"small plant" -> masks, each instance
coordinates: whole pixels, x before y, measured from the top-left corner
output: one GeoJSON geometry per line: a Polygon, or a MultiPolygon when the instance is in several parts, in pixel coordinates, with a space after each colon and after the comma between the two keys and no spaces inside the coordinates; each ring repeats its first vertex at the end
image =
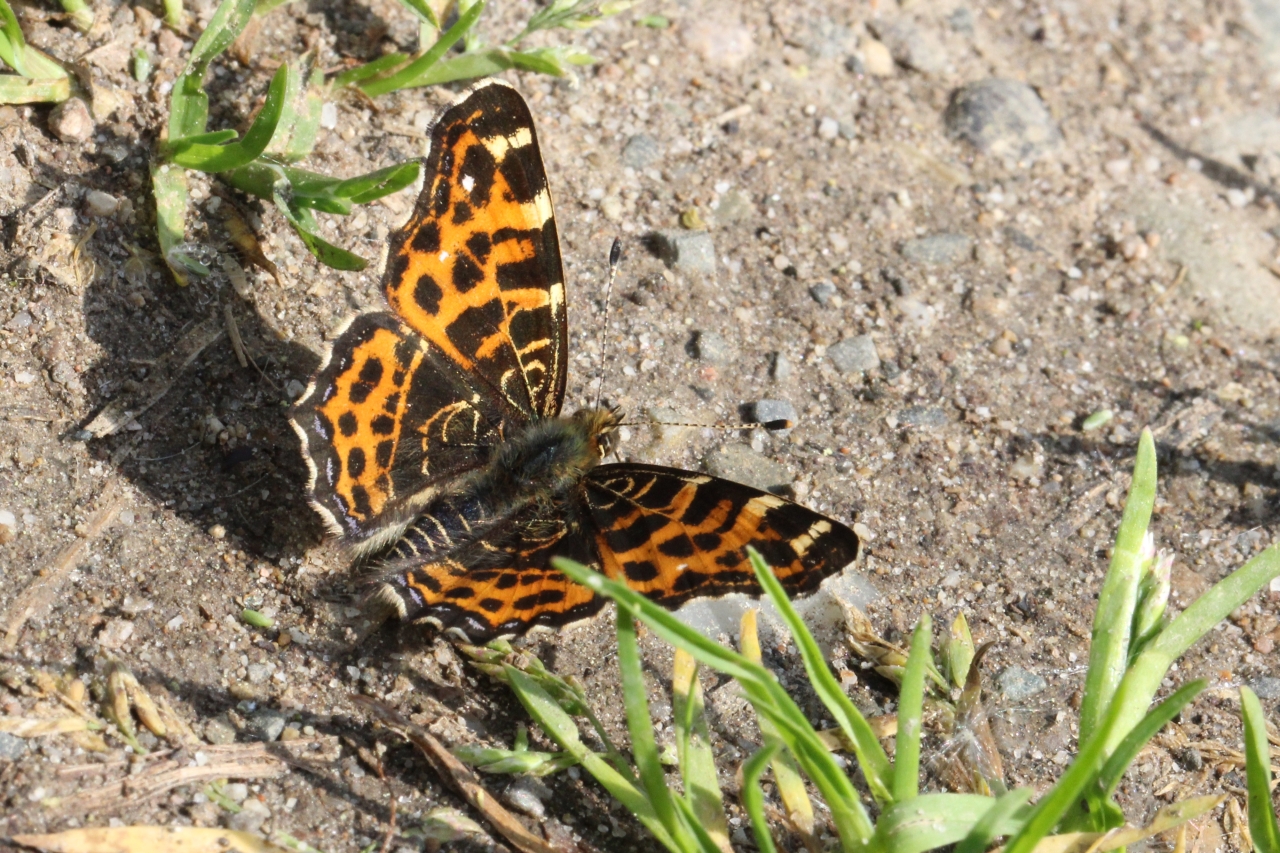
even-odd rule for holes
{"type": "MultiPolygon", "coordinates": [[[[315,212],[348,215],[355,205],[368,203],[414,183],[420,166],[416,161],[404,162],[349,179],[334,178],[296,167],[315,147],[324,101],[337,90],[351,86],[371,97],[402,89],[485,76],[510,67],[564,76],[572,65],[595,61],[574,47],[519,48],[524,39],[540,29],[585,27],[631,4],[559,0],[534,14],[519,34],[498,47],[484,47],[474,29],[485,7],[483,0],[461,0],[456,21],[445,30],[427,0],[401,0],[420,19],[423,44],[431,45],[413,58],[396,52],[348,70],[327,81],[321,72],[308,70],[309,60],[285,62],[273,77],[264,102],[242,139],[232,130],[208,131],[208,99],[203,82],[211,62],[234,42],[255,14],[264,14],[282,3],[277,0],[224,0],[196,44],[186,67],[173,86],[167,135],[151,171],[157,207],[157,233],[163,257],[180,285],[211,272],[204,254],[185,240],[185,219],[188,197],[186,169],[213,173],[237,189],[273,203],[313,255],[328,266],[343,270],[363,270],[366,260],[319,237],[315,212]],[[444,55],[461,41],[463,53],[447,59],[444,55]]],[[[166,2],[166,20],[182,19],[181,3],[166,2]]]]}
{"type": "MultiPolygon", "coordinates": [[[[894,760],[890,760],[871,726],[840,688],[813,639],[758,553],[750,555],[757,578],[779,611],[800,653],[812,688],[840,728],[837,738],[816,731],[770,672],[760,665],[753,617],[743,621],[741,654],[712,642],[630,588],[568,560],[556,564],[567,576],[616,601],[619,661],[634,764],[625,761],[590,712],[581,688],[546,671],[536,659],[501,646],[469,650],[484,670],[508,682],[528,712],[563,752],[533,754],[517,750],[461,751],[466,758],[494,772],[550,772],[570,760],[579,762],[670,851],[713,851],[729,849],[719,829],[724,807],[708,752],[699,751],[706,732],[690,660],[732,676],[757,713],[763,746],[742,765],[742,802],[760,850],[776,850],[758,781],[770,765],[791,826],[810,850],[822,849],[801,772],[822,795],[841,850],[915,853],[954,844],[959,853],[981,853],[1002,836],[1006,853],[1054,849],[1055,837],[1073,832],[1073,844],[1099,851],[1114,850],[1180,826],[1213,810],[1224,798],[1206,795],[1165,806],[1145,828],[1122,829],[1125,818],[1112,797],[1123,775],[1144,745],[1206,686],[1203,680],[1184,685],[1153,708],[1151,702],[1174,661],[1196,641],[1280,573],[1280,546],[1263,551],[1171,620],[1166,613],[1170,557],[1157,554],[1147,531],[1156,492],[1155,446],[1149,430],[1140,439],[1134,478],[1096,615],[1077,756],[1057,784],[1032,805],[1029,787],[1004,792],[1002,780],[990,779],[990,768],[970,765],[991,793],[919,793],[925,686],[973,685],[981,650],[974,651],[965,624],[955,624],[943,645],[944,667],[932,662],[930,618],[923,616],[914,630],[909,653],[883,653],[880,664],[901,682],[894,760]],[[669,788],[649,718],[635,632],[636,619],[677,648],[674,719],[681,794],[669,788]],[[827,750],[833,740],[854,752],[869,795],[880,811],[876,821],[852,780],[827,750]],[[573,716],[587,716],[605,750],[597,753],[584,744],[573,716]]],[[[1280,835],[1270,801],[1266,729],[1256,698],[1245,690],[1241,697],[1246,727],[1250,828],[1258,850],[1275,853],[1280,835]]],[[[953,711],[964,710],[964,692],[953,711]]]]}
{"type": "Polygon", "coordinates": [[[46,54],[27,43],[14,12],[5,0],[0,0],[0,59],[16,74],[0,74],[0,104],[37,103],[55,103],[67,100],[73,93],[72,79],[68,71],[46,54]]]}

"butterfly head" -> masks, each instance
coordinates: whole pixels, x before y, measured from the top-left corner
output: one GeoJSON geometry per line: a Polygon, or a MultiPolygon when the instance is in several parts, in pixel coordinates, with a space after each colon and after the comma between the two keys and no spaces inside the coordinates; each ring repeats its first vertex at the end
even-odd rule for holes
{"type": "Polygon", "coordinates": [[[623,419],[619,409],[614,406],[583,408],[574,413],[573,418],[581,424],[591,450],[597,460],[607,456],[613,449],[617,430],[623,419]]]}

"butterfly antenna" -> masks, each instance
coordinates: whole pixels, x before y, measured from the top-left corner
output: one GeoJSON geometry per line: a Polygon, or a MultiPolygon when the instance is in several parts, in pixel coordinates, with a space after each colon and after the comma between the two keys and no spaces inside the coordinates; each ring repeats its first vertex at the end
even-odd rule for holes
{"type": "Polygon", "coordinates": [[[615,236],[609,254],[609,271],[604,300],[604,320],[598,339],[598,346],[602,359],[600,376],[593,408],[599,408],[604,384],[603,371],[605,356],[605,349],[610,320],[611,298],[611,293],[622,253],[622,240],[615,236]]]}
{"type": "Polygon", "coordinates": [[[795,427],[795,422],[789,419],[776,419],[771,421],[736,424],[710,424],[690,422],[657,422],[653,421],[635,422],[623,422],[617,426],[647,426],[670,427],[685,427],[726,431],[745,430],[760,428],[770,431],[788,430],[795,427]]]}

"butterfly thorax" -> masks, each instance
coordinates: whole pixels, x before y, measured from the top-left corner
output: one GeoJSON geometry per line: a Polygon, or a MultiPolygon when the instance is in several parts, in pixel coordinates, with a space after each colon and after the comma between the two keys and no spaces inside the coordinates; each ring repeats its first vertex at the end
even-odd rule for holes
{"type": "Polygon", "coordinates": [[[613,409],[588,407],[569,416],[536,420],[495,446],[489,463],[428,503],[402,533],[388,555],[390,561],[416,563],[428,560],[438,561],[460,552],[495,528],[535,504],[546,510],[575,498],[587,473],[597,466],[611,447],[611,439],[622,417],[613,409]]]}

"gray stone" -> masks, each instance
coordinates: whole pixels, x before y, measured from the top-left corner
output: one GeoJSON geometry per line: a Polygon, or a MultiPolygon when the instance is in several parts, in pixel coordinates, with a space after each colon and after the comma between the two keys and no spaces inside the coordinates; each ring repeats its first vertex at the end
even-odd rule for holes
{"type": "Polygon", "coordinates": [[[27,747],[25,741],[21,738],[6,732],[0,732],[0,760],[4,760],[15,761],[20,758],[26,753],[27,747]]]}
{"type": "Polygon", "coordinates": [[[828,348],[827,354],[837,369],[842,373],[871,370],[877,368],[881,363],[871,336],[866,333],[839,341],[828,348]]]}
{"type": "Polygon", "coordinates": [[[1260,699],[1267,700],[1280,699],[1280,678],[1268,676],[1262,676],[1249,681],[1248,685],[1257,695],[1260,699]]]}
{"type": "Polygon", "coordinates": [[[730,189],[721,196],[719,204],[714,213],[716,221],[722,224],[729,224],[745,220],[751,216],[756,210],[747,196],[736,190],[730,189]]]}
{"type": "Polygon", "coordinates": [[[710,234],[704,231],[683,231],[669,230],[654,233],[654,243],[657,255],[671,268],[692,272],[711,273],[715,268],[715,248],[710,234]]]}
{"type": "Polygon", "coordinates": [[[228,828],[238,831],[256,833],[271,816],[270,809],[261,801],[255,798],[248,798],[243,803],[239,812],[229,817],[227,821],[228,828]]]}
{"type": "MultiPolygon", "coordinates": [[[[777,399],[761,399],[751,404],[752,420],[763,424],[775,421],[786,421],[794,425],[798,420],[798,414],[795,408],[789,401],[777,399]]],[[[774,430],[777,434],[785,436],[791,432],[790,428],[774,430]]]]}
{"type": "Polygon", "coordinates": [[[838,291],[835,285],[831,282],[827,280],[823,280],[816,283],[809,288],[810,294],[814,300],[824,307],[830,304],[833,297],[837,295],[838,291]]]}
{"type": "Polygon", "coordinates": [[[223,745],[233,743],[236,737],[236,728],[224,718],[216,717],[209,720],[204,727],[204,736],[209,743],[215,745],[223,745]]]}
{"type": "Polygon", "coordinates": [[[1280,315],[1274,308],[1280,301],[1280,281],[1255,260],[1274,254],[1274,244],[1260,229],[1253,227],[1247,211],[1224,211],[1207,218],[1201,200],[1172,198],[1161,188],[1130,193],[1126,208],[1140,232],[1157,232],[1161,237],[1156,257],[1171,264],[1183,265],[1186,269],[1182,289],[1207,302],[1229,322],[1264,337],[1280,333],[1280,315]]]}
{"type": "Polygon", "coordinates": [[[791,378],[794,370],[793,365],[789,357],[784,352],[777,352],[772,355],[770,369],[770,375],[774,382],[785,382],[791,378]]]}
{"type": "Polygon", "coordinates": [[[551,798],[553,794],[549,787],[538,778],[530,776],[521,776],[512,782],[505,791],[505,797],[514,808],[536,819],[542,819],[546,813],[545,801],[551,798]]]}
{"type": "Polygon", "coordinates": [[[71,98],[55,106],[48,117],[48,126],[51,132],[65,143],[77,143],[86,141],[94,132],[94,122],[86,102],[79,98],[71,98]]]}
{"type": "Polygon", "coordinates": [[[1259,53],[1269,65],[1280,68],[1280,0],[1250,0],[1245,6],[1248,12],[1253,13],[1247,17],[1254,30],[1263,42],[1259,53]]]}
{"type": "Polygon", "coordinates": [[[728,362],[730,354],[730,348],[726,339],[717,332],[703,331],[696,331],[690,341],[689,352],[694,358],[712,365],[723,365],[728,362]]]}
{"type": "Polygon", "coordinates": [[[224,786],[223,793],[228,799],[237,804],[243,803],[248,798],[249,792],[247,784],[240,782],[233,782],[224,786]]]}
{"type": "Polygon", "coordinates": [[[1042,677],[1018,666],[1009,666],[997,678],[997,685],[1000,692],[1005,699],[1015,702],[1023,701],[1047,689],[1048,685],[1047,681],[1042,677]]]}
{"type": "Polygon", "coordinates": [[[933,29],[920,26],[908,21],[899,21],[886,27],[879,28],[878,34],[889,49],[895,61],[913,70],[927,74],[936,74],[945,70],[947,65],[946,51],[939,37],[933,29]]]}
{"type": "Polygon", "coordinates": [[[624,147],[621,157],[622,165],[639,170],[646,168],[659,160],[662,154],[661,148],[656,140],[652,136],[642,133],[630,137],[624,147]]]}
{"type": "Polygon", "coordinates": [[[740,444],[730,444],[712,451],[703,460],[704,469],[710,474],[765,490],[784,488],[790,485],[791,475],[781,463],[756,453],[748,446],[740,444]]]}
{"type": "Polygon", "coordinates": [[[897,416],[900,424],[917,427],[938,427],[945,426],[949,421],[945,411],[937,407],[921,406],[910,406],[900,411],[897,416]]]}
{"type": "Polygon", "coordinates": [[[951,136],[966,140],[983,154],[1028,165],[1048,154],[1062,143],[1062,134],[1047,108],[1033,88],[1021,82],[1000,78],[990,78],[965,85],[954,92],[944,115],[944,120],[951,136]]]}
{"type": "Polygon", "coordinates": [[[277,740],[285,727],[286,721],[285,715],[278,710],[270,708],[261,708],[248,716],[246,728],[250,734],[260,740],[268,742],[277,740]]]}
{"type": "Polygon", "coordinates": [[[273,668],[271,665],[263,663],[254,663],[247,666],[247,675],[248,681],[252,684],[259,685],[264,683],[270,678],[273,668]]]}
{"type": "Polygon", "coordinates": [[[902,255],[908,260],[918,264],[935,265],[948,265],[963,261],[971,257],[973,242],[967,235],[948,233],[941,233],[908,240],[901,248],[902,255]]]}
{"type": "Polygon", "coordinates": [[[955,9],[946,19],[948,24],[955,32],[968,35],[973,33],[975,26],[975,17],[970,9],[962,6],[955,9]]]}

